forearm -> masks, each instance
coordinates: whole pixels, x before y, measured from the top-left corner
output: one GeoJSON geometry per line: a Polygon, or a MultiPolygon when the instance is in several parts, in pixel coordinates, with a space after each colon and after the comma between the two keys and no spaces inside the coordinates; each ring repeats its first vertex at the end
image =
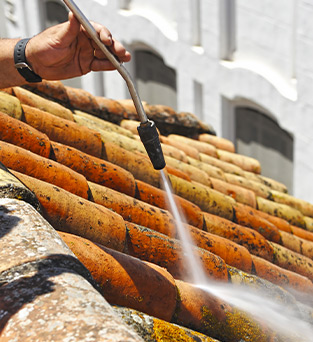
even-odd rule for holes
{"type": "MultiPolygon", "coordinates": [[[[69,21],[51,27],[31,38],[27,44],[25,50],[25,55],[28,66],[32,68],[33,72],[43,79],[48,80],[62,80],[71,78],[81,76],[91,71],[97,71],[114,70],[115,68],[106,57],[101,50],[90,38],[81,26],[77,19],[70,12],[69,17],[69,21]]],[[[19,39],[0,39],[0,89],[15,86],[23,85],[28,83],[15,68],[14,57],[14,48],[19,39]]],[[[111,33],[103,26],[99,24],[93,23],[94,27],[103,43],[108,46],[121,62],[127,62],[131,59],[131,55],[119,42],[112,38],[111,33]]],[[[25,78],[30,81],[37,81],[32,78],[29,78],[27,74],[25,78]]],[[[25,75],[25,69],[22,74],[25,75]]]]}
{"type": "Polygon", "coordinates": [[[19,39],[0,39],[0,66],[1,70],[0,71],[0,89],[13,86],[19,86],[27,83],[23,77],[19,73],[16,69],[14,65],[14,48],[19,39]]]}

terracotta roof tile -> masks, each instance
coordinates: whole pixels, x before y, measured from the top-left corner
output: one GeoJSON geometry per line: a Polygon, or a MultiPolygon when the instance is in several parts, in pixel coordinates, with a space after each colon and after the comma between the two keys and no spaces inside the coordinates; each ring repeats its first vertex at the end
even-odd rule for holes
{"type": "Polygon", "coordinates": [[[1,238],[0,303],[0,333],[2,341],[63,341],[67,339],[73,341],[83,341],[87,336],[89,341],[126,341],[133,342],[141,340],[129,331],[117,317],[104,299],[90,283],[94,283],[89,273],[75,257],[58,236],[56,232],[32,206],[20,200],[1,198],[0,202],[1,238]]]}
{"type": "MultiPolygon", "coordinates": [[[[115,310],[147,341],[172,340],[190,341],[195,339],[201,341],[269,341],[275,338],[275,333],[225,302],[187,282],[190,270],[184,260],[182,243],[178,239],[175,220],[168,210],[165,193],[161,188],[159,172],[153,169],[137,136],[136,125],[137,116],[131,101],[118,101],[93,96],[87,92],[65,86],[58,82],[44,82],[25,89],[17,87],[0,92],[0,161],[11,169],[12,174],[4,167],[0,169],[0,190],[1,198],[1,246],[0,295],[8,309],[0,308],[0,336],[6,340],[27,340],[58,341],[65,337],[82,340],[85,333],[91,340],[140,341],[139,337],[124,325],[105,301],[126,307],[115,310]],[[66,247],[54,229],[58,231],[70,249],[66,247]],[[74,257],[70,248],[85,266],[74,257]],[[89,284],[92,282],[102,296],[89,284]],[[161,319],[181,325],[171,325],[161,319]],[[62,314],[56,315],[56,306],[62,314]],[[38,212],[26,202],[37,208],[38,212]]],[[[213,129],[189,113],[176,113],[172,108],[144,103],[147,114],[157,123],[167,163],[166,171],[186,219],[185,227],[194,240],[194,250],[203,262],[205,273],[212,279],[264,290],[271,299],[286,303],[300,313],[303,320],[313,322],[312,300],[313,288],[313,205],[289,195],[285,185],[261,175],[261,165],[256,159],[237,154],[231,141],[212,135],[213,129]]]]}

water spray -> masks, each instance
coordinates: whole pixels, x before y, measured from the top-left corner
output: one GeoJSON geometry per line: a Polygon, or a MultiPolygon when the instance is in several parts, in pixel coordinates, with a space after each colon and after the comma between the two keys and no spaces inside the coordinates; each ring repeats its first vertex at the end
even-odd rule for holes
{"type": "Polygon", "coordinates": [[[123,64],[118,59],[105,45],[100,39],[96,31],[90,22],[75,3],[73,0],[63,0],[64,2],[100,49],[120,74],[126,82],[130,94],[141,122],[140,126],[138,128],[138,132],[142,142],[143,143],[154,168],[157,170],[162,170],[165,166],[165,162],[159,137],[156,127],[153,121],[149,120],[148,119],[137,91],[134,83],[129,73],[123,64]]]}

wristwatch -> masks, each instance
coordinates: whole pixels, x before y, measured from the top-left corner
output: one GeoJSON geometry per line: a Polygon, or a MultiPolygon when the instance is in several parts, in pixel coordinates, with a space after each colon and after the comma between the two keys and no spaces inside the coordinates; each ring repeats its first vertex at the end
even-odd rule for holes
{"type": "Polygon", "coordinates": [[[27,44],[30,39],[31,38],[25,38],[27,39],[22,39],[15,45],[14,52],[14,59],[15,67],[17,70],[26,81],[32,83],[41,82],[42,78],[33,71],[27,62],[25,54],[25,49],[27,44]]]}

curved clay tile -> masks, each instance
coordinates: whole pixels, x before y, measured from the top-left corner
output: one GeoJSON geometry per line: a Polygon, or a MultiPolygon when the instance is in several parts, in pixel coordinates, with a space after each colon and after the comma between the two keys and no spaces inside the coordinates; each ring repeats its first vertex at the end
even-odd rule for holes
{"type": "Polygon", "coordinates": [[[78,109],[82,111],[84,111],[95,114],[96,115],[100,115],[101,110],[99,105],[94,96],[87,91],[86,90],[65,86],[65,90],[68,98],[69,100],[69,106],[74,109],[78,109]]]}
{"type": "Polygon", "coordinates": [[[184,198],[192,202],[200,207],[203,211],[213,213],[211,214],[219,215],[230,220],[232,220],[234,216],[233,209],[233,205],[235,202],[232,198],[221,193],[202,184],[195,182],[189,182],[183,179],[176,177],[172,175],[168,175],[172,184],[173,190],[175,194],[184,198]]]}
{"type": "Polygon", "coordinates": [[[22,109],[20,101],[14,95],[13,97],[13,92],[12,90],[12,94],[7,93],[3,91],[0,91],[0,112],[4,113],[16,119],[21,120],[22,118],[22,109]]]}
{"type": "Polygon", "coordinates": [[[114,123],[107,121],[104,120],[93,115],[88,114],[88,113],[77,110],[75,110],[74,113],[74,118],[75,122],[82,126],[85,126],[91,129],[96,130],[100,129],[103,130],[107,131],[111,131],[122,134],[130,138],[134,138],[134,134],[128,130],[114,123]]]}
{"type": "Polygon", "coordinates": [[[225,181],[226,179],[223,170],[216,166],[214,166],[196,159],[189,157],[188,158],[188,163],[204,171],[211,177],[225,181]]]}
{"type": "Polygon", "coordinates": [[[40,110],[45,111],[56,116],[70,121],[74,121],[73,115],[71,111],[65,107],[53,101],[44,98],[25,89],[20,87],[13,87],[14,94],[20,101],[23,104],[40,109],[40,110]]]}
{"type": "Polygon", "coordinates": [[[175,134],[172,134],[168,136],[169,141],[173,140],[187,144],[195,148],[200,152],[208,155],[213,157],[217,157],[217,152],[216,147],[210,144],[196,140],[190,138],[175,134]]]}
{"type": "Polygon", "coordinates": [[[67,146],[56,142],[51,142],[52,149],[51,158],[61,164],[66,166],[79,173],[85,176],[87,180],[100,184],[102,184],[108,187],[129,195],[134,196],[136,187],[134,178],[132,174],[124,169],[116,165],[99,158],[92,156],[72,147],[67,146]]]}
{"type": "Polygon", "coordinates": [[[0,141],[0,161],[7,167],[13,170],[58,186],[76,194],[87,200],[89,191],[87,181],[84,176],[67,167],[52,160],[40,156],[36,154],[15,145],[0,141]]]}
{"type": "MultiPolygon", "coordinates": [[[[12,232],[21,223],[29,222],[19,233],[23,240],[5,240],[11,234],[1,226],[0,244],[7,243],[10,250],[11,259],[0,249],[1,266],[18,260],[19,265],[13,265],[14,270],[25,267],[16,254],[16,242],[23,251],[27,265],[32,263],[31,259],[40,259],[40,276],[56,276],[56,290],[47,300],[69,300],[63,295],[61,283],[74,290],[78,280],[76,272],[77,258],[65,270],[71,269],[73,282],[55,273],[59,272],[60,259],[56,258],[43,263],[40,258],[46,257],[45,252],[54,253],[44,244],[40,245],[42,239],[50,240],[51,235],[37,231],[38,217],[28,210],[26,202],[30,193],[42,210],[42,214],[56,229],[74,234],[70,246],[74,249],[76,241],[80,241],[80,254],[89,257],[88,267],[96,276],[111,301],[154,314],[193,329],[222,340],[238,342],[248,337],[250,341],[268,341],[275,336],[271,332],[235,310],[230,304],[219,300],[187,283],[173,278],[184,280],[191,270],[183,259],[181,242],[173,238],[176,234],[176,225],[171,215],[167,214],[166,197],[161,189],[160,172],[153,169],[148,157],[142,154],[137,135],[120,128],[115,124],[135,113],[131,112],[128,100],[128,112],[121,102],[92,96],[80,90],[73,90],[72,104],[90,113],[75,113],[76,124],[23,104],[24,118],[13,112],[22,105],[9,89],[7,94],[0,92],[0,105],[12,116],[16,115],[26,123],[19,122],[1,113],[0,139],[10,142],[0,142],[6,164],[22,167],[23,153],[31,156],[23,167],[25,172],[34,175],[36,179],[12,171],[32,192],[28,190],[3,168],[5,174],[0,172],[0,196],[18,196],[24,217],[13,217],[5,211],[12,205],[5,201],[0,206],[0,220],[14,222],[12,232]],[[31,152],[37,145],[29,140],[31,134],[40,141],[37,129],[48,135],[47,144],[52,144],[54,153],[50,153],[51,160],[38,156],[48,152],[36,150],[37,155],[31,152]],[[104,137],[109,129],[130,138],[124,140],[123,148],[111,142],[103,142],[99,133],[92,129],[101,127],[104,137]],[[38,180],[50,173],[43,172],[44,164],[52,171],[50,179],[70,191],[38,180]],[[78,172],[83,174],[81,183],[77,183],[69,176],[78,172]],[[100,249],[92,241],[121,252],[100,249]],[[167,218],[166,224],[160,220],[158,214],[167,218]],[[38,234],[34,242],[32,233],[36,230],[38,234]],[[48,273],[42,270],[51,263],[48,273]],[[126,150],[130,148],[130,140],[133,145],[132,152],[126,150]],[[34,250],[33,243],[41,246],[34,250]],[[15,152],[8,158],[10,150],[15,152]],[[104,124],[103,119],[112,121],[104,124]],[[11,135],[6,132],[12,129],[11,135]]],[[[297,309],[303,319],[309,321],[312,316],[311,302],[305,296],[312,296],[312,281],[313,221],[308,203],[280,194],[288,192],[284,185],[260,175],[260,166],[257,160],[222,149],[221,142],[228,146],[228,141],[203,134],[206,142],[180,136],[181,132],[191,132],[196,138],[206,126],[191,114],[178,113],[163,106],[149,106],[153,114],[177,139],[162,137],[162,143],[170,144],[163,149],[173,160],[175,167],[168,165],[166,169],[173,187],[175,200],[181,204],[188,223],[184,225],[194,241],[194,247],[203,263],[206,274],[222,283],[241,284],[245,289],[260,288],[272,299],[280,300],[297,309]],[[188,175],[180,169],[186,157],[193,168],[188,175]],[[194,181],[196,169],[205,172],[194,181]],[[253,184],[252,192],[246,184],[253,184]]],[[[71,105],[65,104],[64,87],[56,83],[44,82],[36,88],[37,94],[46,91],[46,96],[64,104],[61,109],[71,105]]],[[[28,292],[30,284],[26,281],[18,282],[6,273],[6,291],[15,288],[18,295],[28,292]]],[[[1,315],[0,324],[7,324],[5,334],[17,333],[11,326],[21,327],[20,322],[14,318],[1,315]]],[[[46,99],[37,97],[17,88],[16,93],[20,93],[35,106],[48,105],[46,99]]],[[[91,294],[88,290],[76,304],[83,306],[72,313],[77,321],[85,326],[75,315],[85,315],[86,295],[91,294]]],[[[43,322],[42,309],[36,308],[31,317],[43,322]]],[[[92,312],[92,321],[107,325],[97,318],[98,310],[92,312]]],[[[116,327],[115,318],[109,312],[106,321],[116,327]]],[[[10,312],[23,310],[10,301],[10,312]]],[[[132,333],[123,336],[123,340],[132,341],[132,333]]],[[[101,341],[101,332],[95,328],[96,339],[101,341]]],[[[53,317],[49,306],[45,312],[46,317],[53,317]]],[[[59,309],[67,313],[69,308],[59,305],[59,309]]],[[[35,325],[35,331],[40,331],[40,324],[35,325]]],[[[59,247],[53,247],[56,253],[59,247]]]]}
{"type": "Polygon", "coordinates": [[[313,217],[313,205],[303,200],[294,197],[285,193],[280,192],[273,190],[271,192],[273,200],[278,203],[286,204],[289,206],[298,210],[305,216],[313,217]]]}
{"type": "Polygon", "coordinates": [[[219,179],[215,179],[214,177],[210,177],[212,188],[218,191],[235,199],[236,201],[237,202],[245,204],[253,208],[256,208],[256,197],[254,192],[250,190],[224,181],[219,179]]]}
{"type": "Polygon", "coordinates": [[[88,272],[64,243],[55,231],[32,206],[21,200],[0,198],[0,215],[1,219],[0,236],[0,248],[1,282],[0,301],[3,308],[0,320],[0,339],[6,341],[63,341],[67,339],[76,342],[85,340],[87,330],[90,341],[104,342],[108,341],[143,342],[141,338],[129,329],[115,313],[110,306],[94,287],[95,283],[88,272]]]}
{"type": "Polygon", "coordinates": [[[50,99],[51,100],[61,103],[67,107],[69,106],[69,99],[66,90],[66,86],[60,81],[50,81],[42,80],[42,82],[36,83],[31,83],[27,84],[24,88],[25,88],[44,97],[46,97],[50,99]]]}
{"type": "Polygon", "coordinates": [[[267,240],[260,234],[258,232],[246,227],[244,227],[226,219],[218,216],[207,213],[204,214],[205,226],[205,230],[213,234],[215,234],[235,242],[247,248],[250,253],[261,257],[269,261],[274,262],[274,253],[273,249],[267,240]]]}
{"type": "MultiPolygon", "coordinates": [[[[192,278],[192,271],[185,259],[183,247],[181,241],[177,239],[171,238],[154,230],[128,222],[126,222],[127,230],[127,253],[142,260],[149,261],[167,269],[175,279],[180,279],[184,280],[192,278]]],[[[193,252],[197,254],[207,276],[215,281],[228,282],[228,277],[227,266],[224,260],[216,254],[202,248],[193,247],[193,252]]]]}
{"type": "Polygon", "coordinates": [[[160,138],[162,143],[173,146],[179,149],[184,152],[187,156],[192,158],[196,160],[200,160],[199,153],[197,149],[185,143],[179,142],[164,136],[161,136],[160,138]]]}
{"type": "Polygon", "coordinates": [[[40,131],[44,133],[53,141],[59,142],[79,149],[86,153],[90,154],[97,157],[101,157],[102,153],[102,142],[99,133],[86,127],[82,127],[74,122],[61,118],[39,109],[27,105],[23,105],[23,120],[28,124],[40,131]]]}
{"type": "Polygon", "coordinates": [[[232,163],[238,166],[244,170],[259,174],[261,173],[261,166],[259,162],[259,161],[254,158],[239,154],[226,151],[225,150],[217,149],[217,152],[218,158],[224,161],[232,163]]]}
{"type": "Polygon", "coordinates": [[[123,217],[127,221],[133,222],[160,232],[172,237],[176,237],[177,231],[173,218],[169,211],[153,206],[142,201],[138,200],[114,190],[101,185],[90,182],[88,182],[92,200],[97,203],[111,209],[123,217]]]}
{"type": "Polygon", "coordinates": [[[21,121],[0,112],[0,132],[1,140],[21,147],[32,152],[40,155],[49,159],[51,147],[49,138],[43,133],[37,130],[31,126],[21,121]]]}
{"type": "Polygon", "coordinates": [[[213,145],[217,148],[223,150],[225,150],[231,152],[235,152],[235,148],[233,143],[230,140],[210,134],[201,134],[198,136],[198,140],[201,141],[206,142],[213,145]]]}
{"type": "Polygon", "coordinates": [[[257,196],[265,198],[271,198],[271,189],[267,187],[267,186],[263,184],[241,176],[233,174],[225,173],[225,175],[226,181],[232,184],[240,186],[247,189],[252,190],[255,194],[257,196]]]}
{"type": "Polygon", "coordinates": [[[264,198],[258,197],[257,198],[257,205],[259,210],[274,216],[277,216],[287,221],[291,224],[305,229],[306,227],[304,217],[300,211],[289,206],[285,204],[277,203],[264,198]]]}
{"type": "Polygon", "coordinates": [[[11,173],[0,161],[0,198],[10,198],[17,199],[17,198],[30,204],[39,212],[41,212],[41,207],[39,202],[35,194],[31,191],[11,173]]]}
{"type": "Polygon", "coordinates": [[[121,216],[102,206],[82,198],[53,185],[25,175],[14,172],[14,175],[26,185],[30,189],[34,192],[40,203],[43,208],[43,215],[54,228],[63,231],[68,232],[82,236],[106,246],[122,251],[125,245],[126,231],[125,223],[121,216]]]}
{"type": "Polygon", "coordinates": [[[163,341],[172,341],[189,342],[193,341],[202,342],[220,342],[217,340],[212,338],[205,335],[184,327],[173,324],[145,314],[136,310],[123,307],[113,306],[113,308],[118,315],[122,317],[123,321],[136,331],[140,336],[152,342],[163,341]]]}
{"type": "Polygon", "coordinates": [[[114,123],[118,123],[122,120],[124,119],[128,119],[128,115],[127,111],[123,105],[119,102],[115,100],[102,97],[98,96],[95,97],[100,109],[100,118],[107,120],[114,123]]]}
{"type": "Polygon", "coordinates": [[[164,157],[166,164],[185,173],[189,176],[191,180],[200,183],[209,187],[212,187],[211,181],[209,176],[208,173],[203,170],[202,170],[197,167],[183,162],[174,158],[165,155],[164,157]]]}
{"type": "MultiPolygon", "coordinates": [[[[168,200],[166,192],[163,190],[146,183],[136,179],[136,190],[135,197],[145,202],[163,209],[168,209],[168,200]]],[[[201,229],[202,229],[203,225],[203,215],[201,209],[193,203],[184,199],[184,198],[174,195],[174,200],[179,206],[182,212],[183,217],[188,223],[201,229]]]]}
{"type": "Polygon", "coordinates": [[[136,309],[165,320],[170,321],[174,313],[176,304],[177,292],[174,279],[165,269],[113,250],[104,247],[100,247],[90,241],[77,236],[65,233],[60,233],[60,235],[78,258],[90,271],[94,279],[99,283],[102,294],[112,304],[127,306],[136,309]]]}

